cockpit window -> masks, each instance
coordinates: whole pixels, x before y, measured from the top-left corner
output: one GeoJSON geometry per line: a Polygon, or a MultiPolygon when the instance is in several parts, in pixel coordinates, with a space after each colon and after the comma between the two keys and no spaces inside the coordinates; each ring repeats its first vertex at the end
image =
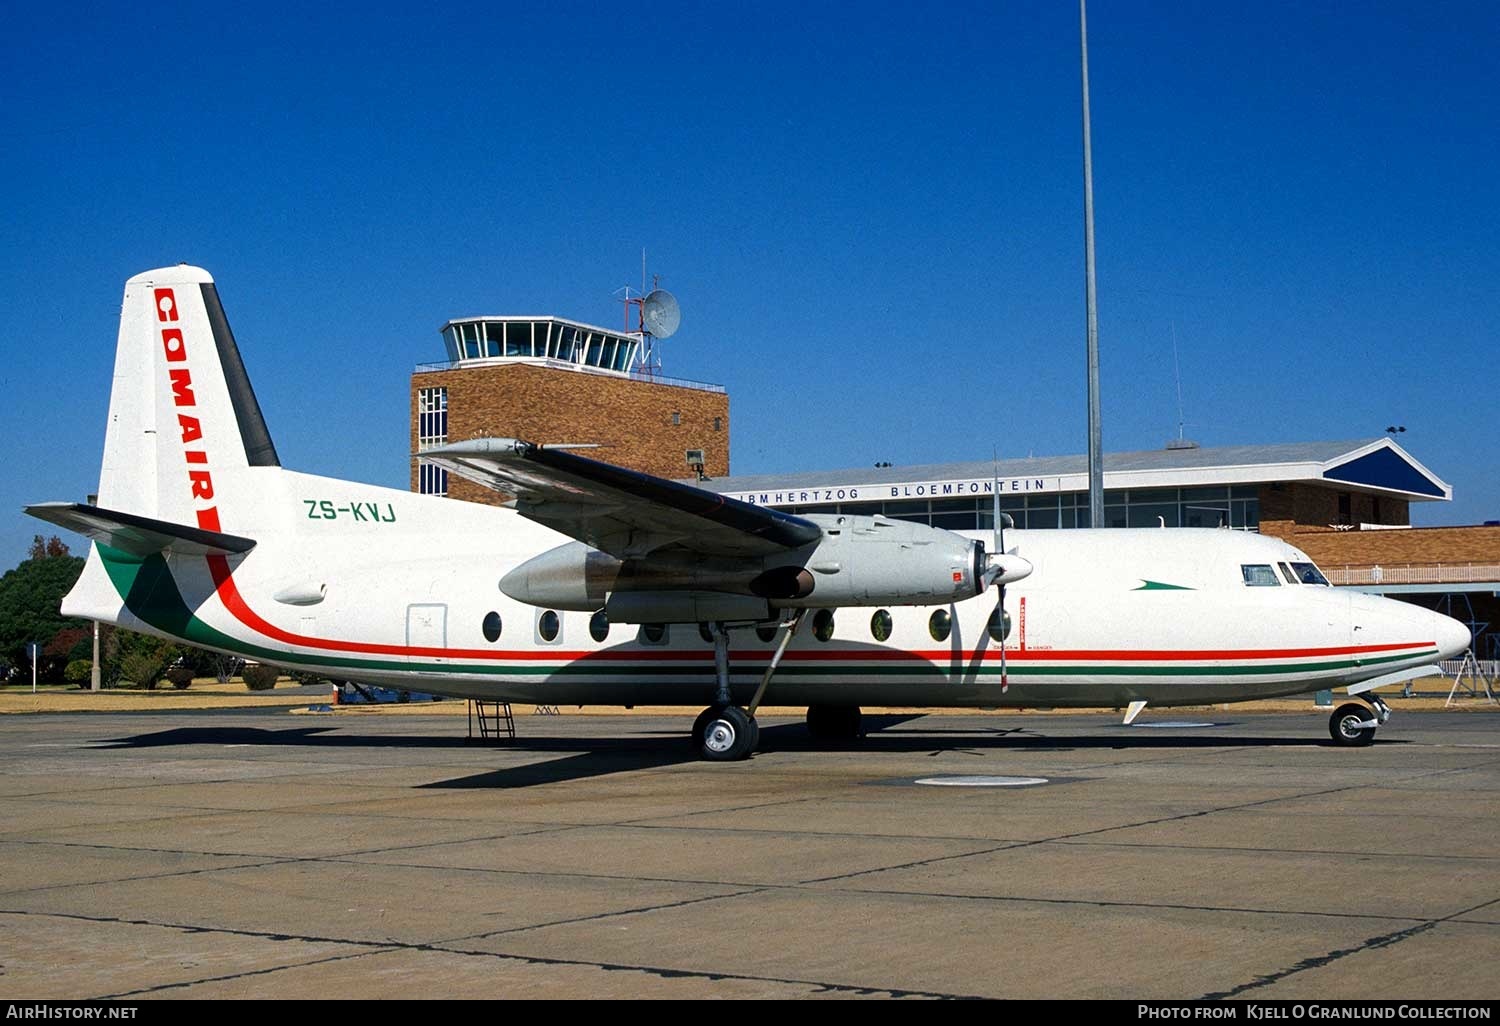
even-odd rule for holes
{"type": "Polygon", "coordinates": [[[1326,586],[1330,586],[1329,582],[1317,567],[1309,562],[1291,563],[1293,570],[1301,583],[1326,586]]]}
{"type": "Polygon", "coordinates": [[[1244,564],[1241,569],[1245,585],[1250,587],[1273,586],[1280,586],[1274,569],[1269,565],[1244,564]]]}
{"type": "Polygon", "coordinates": [[[1277,565],[1283,577],[1288,584],[1294,585],[1298,583],[1298,579],[1290,568],[1286,562],[1279,562],[1277,565]]]}

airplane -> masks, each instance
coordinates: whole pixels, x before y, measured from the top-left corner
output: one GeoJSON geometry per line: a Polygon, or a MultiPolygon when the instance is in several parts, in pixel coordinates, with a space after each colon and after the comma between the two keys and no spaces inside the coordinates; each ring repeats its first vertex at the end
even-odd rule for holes
{"type": "Polygon", "coordinates": [[[511,496],[507,507],[476,504],[290,471],[281,466],[211,275],[181,264],[139,274],[126,282],[97,502],[32,504],[26,512],[92,539],[83,574],[63,602],[62,612],[295,670],[466,699],[544,704],[705,706],[691,732],[699,756],[715,762],[748,758],[758,747],[761,704],[804,706],[815,737],[845,741],[860,737],[863,706],[1128,708],[1127,725],[1144,707],[1237,702],[1343,687],[1355,699],[1333,711],[1328,729],[1335,745],[1368,746],[1391,712],[1373,689],[1437,672],[1436,662],[1467,650],[1471,633],[1458,621],[1412,605],[1330,587],[1307,554],[1276,538],[1231,530],[1089,529],[1008,532],[998,507],[991,538],[871,515],[785,513],[590,459],[568,447],[493,438],[454,441],[419,456],[511,496]]]}

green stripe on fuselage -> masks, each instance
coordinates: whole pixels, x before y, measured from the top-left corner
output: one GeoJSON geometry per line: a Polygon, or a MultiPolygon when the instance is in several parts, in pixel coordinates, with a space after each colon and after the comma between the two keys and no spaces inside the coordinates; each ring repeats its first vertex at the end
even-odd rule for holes
{"type": "MultiPolygon", "coordinates": [[[[703,664],[653,663],[645,653],[639,665],[585,658],[565,663],[514,665],[402,660],[295,652],[252,644],[225,633],[199,619],[184,600],[165,559],[158,553],[143,559],[102,544],[97,547],[109,577],[131,614],[157,630],[193,644],[267,661],[331,668],[507,677],[658,676],[701,675],[712,671],[712,652],[705,649],[703,664]]],[[[1010,676],[1112,677],[1131,676],[1165,677],[1200,676],[1222,677],[1313,672],[1325,673],[1436,655],[1436,649],[1374,658],[1329,660],[1325,662],[1206,664],[1138,663],[1130,665],[1037,665],[1013,660],[1007,669],[1010,676]]],[[[782,664],[781,676],[949,677],[978,676],[999,677],[1002,668],[993,658],[980,665],[914,662],[897,665],[869,665],[853,655],[849,663],[782,664]]],[[[761,672],[759,666],[738,672],[761,672]]]]}

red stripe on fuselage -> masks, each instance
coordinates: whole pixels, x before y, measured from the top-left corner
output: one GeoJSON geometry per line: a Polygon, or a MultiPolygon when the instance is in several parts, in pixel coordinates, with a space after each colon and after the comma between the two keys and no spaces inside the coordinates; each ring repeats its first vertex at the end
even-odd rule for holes
{"type": "MultiPolygon", "coordinates": [[[[300,635],[273,625],[252,610],[237,589],[226,556],[212,555],[207,557],[220,602],[239,622],[269,639],[304,648],[369,655],[465,659],[492,662],[540,661],[698,661],[706,658],[707,650],[624,651],[618,650],[592,651],[542,648],[522,650],[435,648],[345,641],[300,635]]],[[[1232,661],[1349,656],[1436,647],[1434,641],[1395,644],[1292,649],[1236,650],[1006,650],[1007,659],[1034,662],[1143,662],[1232,661]]],[[[982,652],[968,650],[838,649],[787,652],[784,659],[796,662],[856,661],[911,661],[941,664],[957,658],[968,662],[976,657],[999,661],[1000,645],[990,646],[982,652]]],[[[735,650],[730,653],[733,660],[753,662],[770,660],[770,650],[735,650]]],[[[200,512],[200,527],[220,531],[216,510],[200,512]]]]}

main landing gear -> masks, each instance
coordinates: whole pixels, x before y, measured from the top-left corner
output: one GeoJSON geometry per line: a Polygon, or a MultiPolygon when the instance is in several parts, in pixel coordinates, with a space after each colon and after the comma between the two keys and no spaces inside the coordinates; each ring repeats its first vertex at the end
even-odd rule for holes
{"type": "Polygon", "coordinates": [[[693,743],[702,758],[711,761],[735,761],[748,758],[758,746],[759,726],[754,717],[754,711],[764,690],[764,683],[748,710],[734,705],[729,686],[728,631],[724,623],[715,621],[707,625],[714,644],[715,674],[715,692],[713,704],[698,716],[693,728],[693,743]]]}
{"type": "Polygon", "coordinates": [[[711,761],[734,761],[747,758],[758,748],[760,729],[755,715],[771,679],[791,639],[799,629],[804,613],[799,611],[790,622],[782,625],[783,634],[757,690],[747,708],[734,706],[729,684],[728,631],[723,622],[711,622],[707,626],[714,643],[715,673],[715,692],[713,704],[697,717],[693,729],[693,743],[702,758],[711,761]]]}
{"type": "Polygon", "coordinates": [[[1389,719],[1392,710],[1378,695],[1366,694],[1359,697],[1369,703],[1369,707],[1356,703],[1347,703],[1337,708],[1330,718],[1329,725],[1330,734],[1336,746],[1361,747],[1372,744],[1378,727],[1389,719]]]}

